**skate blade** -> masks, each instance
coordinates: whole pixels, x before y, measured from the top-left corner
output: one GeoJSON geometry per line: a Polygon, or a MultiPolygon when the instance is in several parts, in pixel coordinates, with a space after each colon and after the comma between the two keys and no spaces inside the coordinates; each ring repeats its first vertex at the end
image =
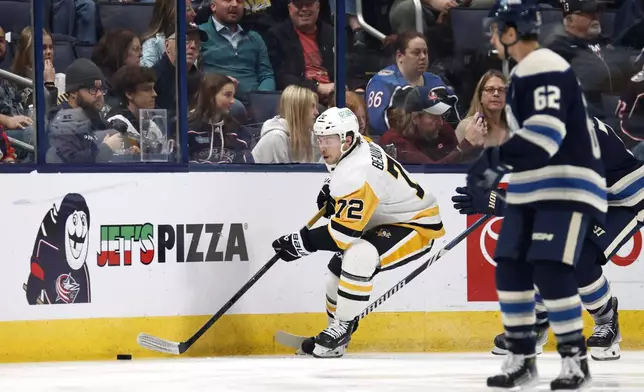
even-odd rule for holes
{"type": "MultiPolygon", "coordinates": [[[[494,355],[503,356],[508,354],[508,350],[497,347],[494,347],[490,352],[494,355]]],[[[543,346],[536,346],[535,349],[536,354],[539,355],[543,353],[543,346]]]]}
{"type": "Polygon", "coordinates": [[[533,379],[530,380],[525,383],[511,388],[491,387],[493,391],[501,392],[505,392],[528,391],[537,391],[537,388],[540,382],[540,378],[537,374],[533,379]]]}
{"type": "Polygon", "coordinates": [[[617,342],[610,347],[606,348],[602,347],[590,347],[590,355],[593,360],[598,361],[612,361],[620,359],[621,355],[620,354],[620,346],[617,342]]]}
{"type": "Polygon", "coordinates": [[[502,349],[498,347],[494,347],[491,351],[492,354],[501,356],[509,354],[507,349],[502,349]]]}
{"type": "Polygon", "coordinates": [[[313,357],[321,359],[336,358],[341,358],[344,354],[345,350],[344,347],[340,347],[332,349],[315,344],[315,347],[312,354],[313,357]]]}

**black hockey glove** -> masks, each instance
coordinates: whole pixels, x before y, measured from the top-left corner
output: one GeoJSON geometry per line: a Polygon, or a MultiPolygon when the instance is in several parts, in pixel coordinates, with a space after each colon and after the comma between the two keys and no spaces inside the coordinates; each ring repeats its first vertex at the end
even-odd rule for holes
{"type": "Polygon", "coordinates": [[[452,201],[454,204],[454,208],[458,210],[460,214],[465,214],[469,215],[476,214],[489,214],[497,216],[503,216],[504,210],[506,205],[503,199],[505,196],[505,189],[498,189],[495,191],[491,191],[483,192],[479,190],[473,190],[467,187],[458,187],[455,191],[459,194],[452,197],[452,201]]]}
{"type": "Polygon", "coordinates": [[[287,262],[291,262],[316,251],[310,246],[308,239],[308,229],[304,228],[297,232],[283,236],[275,240],[272,244],[272,246],[281,259],[287,262]]]}
{"type": "Polygon", "coordinates": [[[324,184],[319,193],[317,199],[317,205],[319,210],[326,204],[326,209],[324,215],[325,218],[328,218],[335,214],[335,201],[330,194],[330,185],[329,187],[330,179],[326,177],[324,184]]]}
{"type": "Polygon", "coordinates": [[[502,163],[500,159],[500,151],[498,147],[494,147],[486,149],[478,160],[472,165],[468,171],[467,180],[467,186],[471,189],[480,188],[486,191],[494,190],[500,182],[503,176],[511,171],[512,168],[502,163]]]}

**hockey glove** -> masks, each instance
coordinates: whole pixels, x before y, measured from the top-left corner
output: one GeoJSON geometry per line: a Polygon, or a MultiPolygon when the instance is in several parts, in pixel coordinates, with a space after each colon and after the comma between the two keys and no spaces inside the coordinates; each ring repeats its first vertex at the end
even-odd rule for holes
{"type": "Polygon", "coordinates": [[[308,229],[304,228],[298,232],[283,236],[275,240],[272,244],[272,246],[281,259],[287,262],[290,262],[315,252],[308,243],[308,229]]]}
{"type": "Polygon", "coordinates": [[[511,171],[511,167],[502,163],[500,160],[500,151],[498,147],[485,149],[481,156],[469,169],[467,177],[467,185],[469,189],[480,188],[487,191],[496,189],[504,175],[511,171]]]}
{"type": "Polygon", "coordinates": [[[326,203],[326,207],[324,215],[325,218],[328,218],[335,214],[335,201],[330,193],[330,188],[329,184],[330,182],[330,178],[325,178],[324,184],[319,193],[317,199],[317,206],[320,210],[326,203]]]}
{"type": "Polygon", "coordinates": [[[473,190],[467,187],[458,187],[455,191],[459,194],[451,198],[454,203],[454,208],[458,210],[460,214],[465,214],[469,215],[476,214],[488,214],[498,216],[503,216],[505,205],[503,198],[505,197],[505,189],[498,189],[495,191],[488,191],[484,193],[480,191],[473,190]]]}

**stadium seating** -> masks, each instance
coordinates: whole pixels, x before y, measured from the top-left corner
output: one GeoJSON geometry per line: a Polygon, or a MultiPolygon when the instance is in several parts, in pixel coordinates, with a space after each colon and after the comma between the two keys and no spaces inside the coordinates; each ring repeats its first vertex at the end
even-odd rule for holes
{"type": "Polygon", "coordinates": [[[0,25],[5,31],[5,33],[10,32],[14,36],[12,40],[16,41],[21,31],[26,27],[31,25],[31,0],[2,0],[0,3],[0,25]]]}
{"type": "Polygon", "coordinates": [[[281,92],[252,91],[249,96],[250,104],[250,115],[254,122],[261,123],[273,117],[277,114],[281,92]]]}
{"type": "Polygon", "coordinates": [[[101,20],[104,31],[107,31],[119,28],[125,28],[134,32],[138,35],[142,35],[147,30],[152,14],[154,3],[121,3],[100,1],[99,5],[101,20]]]}

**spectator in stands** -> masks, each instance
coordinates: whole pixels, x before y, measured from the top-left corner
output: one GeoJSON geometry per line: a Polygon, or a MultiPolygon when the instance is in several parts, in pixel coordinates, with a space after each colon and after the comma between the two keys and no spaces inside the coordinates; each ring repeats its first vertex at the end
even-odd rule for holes
{"type": "Polygon", "coordinates": [[[91,59],[101,70],[104,75],[107,89],[111,89],[111,80],[116,71],[125,65],[139,65],[142,55],[142,50],[140,41],[137,35],[133,32],[127,29],[118,29],[109,31],[102,37],[93,51],[91,59]]]}
{"type": "Polygon", "coordinates": [[[282,90],[288,86],[294,84],[311,89],[319,95],[321,102],[328,102],[329,97],[334,93],[334,28],[319,19],[320,4],[318,0],[289,0],[289,19],[271,28],[266,35],[266,43],[270,59],[276,78],[277,89],[282,90]]]}
{"type": "Polygon", "coordinates": [[[99,131],[105,131],[108,127],[102,120],[100,112],[104,104],[104,88],[102,82],[103,76],[99,68],[88,59],[81,58],[74,61],[66,71],[66,92],[69,98],[58,110],[51,113],[51,119],[49,125],[49,141],[51,146],[47,152],[46,163],[87,163],[106,162],[112,159],[115,151],[123,149],[123,139],[120,133],[106,133],[100,136],[99,131]]]}
{"type": "Polygon", "coordinates": [[[4,128],[0,124],[0,163],[16,163],[17,157],[15,150],[12,146],[8,138],[4,128]]]}
{"type": "Polygon", "coordinates": [[[644,160],[644,146],[642,143],[644,140],[644,67],[632,77],[629,86],[622,95],[616,110],[620,123],[619,129],[615,129],[621,137],[627,147],[631,148],[638,159],[644,160]]]}
{"type": "Polygon", "coordinates": [[[253,163],[253,157],[250,149],[251,135],[244,131],[236,120],[231,116],[230,111],[235,101],[235,83],[229,78],[223,75],[212,73],[208,73],[203,76],[197,93],[190,106],[188,116],[188,138],[189,158],[191,162],[202,163],[253,163]]]}
{"type": "Polygon", "coordinates": [[[208,36],[208,40],[201,48],[202,59],[200,61],[202,70],[209,72],[214,72],[235,78],[238,82],[236,94],[238,99],[244,104],[248,104],[248,93],[253,90],[270,91],[275,91],[275,79],[265,43],[257,32],[243,30],[238,24],[243,15],[244,9],[244,0],[213,0],[211,4],[212,16],[209,21],[199,26],[208,36]]]}
{"type": "Polygon", "coordinates": [[[116,72],[113,79],[113,93],[117,97],[120,104],[112,108],[106,117],[108,122],[118,119],[127,124],[128,128],[128,135],[134,139],[139,140],[140,128],[140,122],[139,109],[155,109],[155,103],[156,93],[154,89],[156,77],[153,69],[136,65],[125,65],[116,72]]]}
{"type": "Polygon", "coordinates": [[[618,94],[625,90],[629,79],[634,71],[629,56],[626,51],[609,46],[609,41],[603,36],[599,16],[600,8],[598,3],[594,0],[562,0],[564,11],[564,18],[563,23],[565,31],[564,35],[557,35],[547,46],[568,61],[579,79],[588,105],[589,115],[604,118],[606,114],[602,109],[601,93],[618,94]]]}
{"type": "Polygon", "coordinates": [[[459,143],[465,140],[474,145],[483,137],[484,143],[480,148],[472,149],[470,154],[464,158],[468,161],[475,160],[479,155],[484,147],[501,145],[509,138],[509,131],[505,115],[506,91],[507,80],[501,71],[491,70],[483,74],[476,87],[475,94],[470,105],[467,115],[458,125],[456,129],[456,136],[459,143]]]}
{"type": "MultiPolygon", "coordinates": [[[[172,33],[166,40],[165,45],[165,53],[159,62],[156,63],[153,68],[156,74],[155,92],[157,93],[156,102],[157,107],[168,110],[169,117],[173,116],[176,111],[176,98],[177,94],[176,87],[176,33],[172,33]]],[[[186,31],[187,35],[186,40],[186,57],[188,73],[188,86],[197,86],[197,83],[191,83],[191,81],[201,80],[201,76],[195,65],[202,42],[208,40],[208,36],[203,32],[194,24],[189,24],[186,31]]],[[[188,101],[190,102],[197,90],[188,88],[188,101]]]]}
{"type": "Polygon", "coordinates": [[[465,139],[459,143],[453,130],[449,124],[444,121],[443,116],[450,110],[450,106],[432,90],[427,87],[417,87],[398,91],[397,95],[404,95],[399,100],[396,96],[393,100],[397,102],[390,115],[391,127],[379,140],[379,144],[384,147],[393,144],[398,161],[404,164],[450,164],[461,163],[474,147],[479,147],[483,145],[483,135],[472,143],[465,139]]]}
{"type": "Polygon", "coordinates": [[[97,2],[94,0],[52,0],[52,8],[51,13],[52,23],[51,28],[53,34],[63,34],[69,36],[74,36],[79,41],[95,44],[97,40],[97,22],[99,19],[99,15],[97,7],[97,2]]]}
{"type": "MultiPolygon", "coordinates": [[[[367,115],[366,105],[364,99],[360,96],[354,92],[346,91],[345,95],[345,99],[346,107],[350,109],[356,116],[358,120],[359,124],[359,133],[363,135],[367,141],[371,142],[372,141],[369,135],[369,129],[367,115]]],[[[335,95],[334,95],[329,103],[329,107],[333,107],[336,106],[335,95]]]]}
{"type": "MultiPolygon", "coordinates": [[[[31,25],[23,29],[18,39],[18,51],[12,63],[11,72],[17,75],[33,80],[33,34],[31,25]]],[[[58,94],[58,90],[55,85],[56,72],[53,65],[54,55],[54,48],[52,36],[45,30],[43,30],[43,47],[44,69],[44,85],[48,92],[49,100],[47,103],[51,107],[55,106],[58,94]]],[[[21,88],[16,86],[19,97],[22,105],[25,109],[33,104],[33,88],[21,88]]]]}
{"type": "Polygon", "coordinates": [[[389,108],[392,96],[397,88],[408,86],[425,86],[442,96],[453,108],[453,117],[458,118],[458,114],[456,108],[457,98],[452,91],[437,75],[427,72],[428,60],[428,52],[426,40],[423,35],[414,31],[406,31],[396,37],[394,44],[395,52],[395,63],[378,72],[368,83],[365,95],[370,127],[373,134],[378,135],[382,134],[390,128],[387,117],[387,112],[389,108]]]}
{"type": "Polygon", "coordinates": [[[7,48],[7,44],[6,37],[4,29],[0,26],[0,63],[3,62],[6,56],[7,48]]]}
{"type": "MultiPolygon", "coordinates": [[[[157,63],[162,57],[165,51],[165,45],[166,37],[168,37],[174,32],[174,28],[176,17],[176,0],[159,0],[155,3],[148,29],[141,38],[142,44],[142,57],[140,61],[140,66],[151,67],[157,63]]],[[[186,22],[193,22],[195,15],[194,9],[192,7],[191,0],[186,0],[186,22]]]]}
{"type": "Polygon", "coordinates": [[[252,151],[253,156],[256,163],[315,163],[319,161],[313,145],[313,136],[312,129],[315,119],[319,114],[317,96],[309,89],[294,85],[286,88],[281,95],[279,107],[279,115],[266,121],[262,127],[260,140],[252,151]]]}
{"type": "MultiPolygon", "coordinates": [[[[389,12],[389,19],[392,30],[394,34],[400,34],[405,31],[411,30],[416,31],[416,10],[413,0],[396,0],[393,4],[389,12]]],[[[455,0],[421,0],[423,24],[423,33],[427,34],[431,27],[435,25],[441,16],[446,16],[450,9],[459,6],[459,2],[455,0]]]]}
{"type": "Polygon", "coordinates": [[[68,95],[68,99],[56,110],[50,112],[49,133],[49,142],[51,146],[47,152],[45,159],[47,163],[90,163],[111,161],[115,151],[120,151],[123,147],[123,139],[120,133],[103,133],[107,128],[101,117],[100,112],[103,107],[103,97],[105,93],[103,85],[103,75],[98,67],[89,60],[82,58],[74,61],[65,71],[66,77],[65,91],[68,95]]]}
{"type": "MultiPolygon", "coordinates": [[[[356,0],[346,0],[345,7],[346,15],[348,23],[353,35],[351,44],[352,44],[354,50],[359,51],[364,50],[367,46],[367,37],[366,33],[362,28],[358,20],[357,15],[357,11],[356,0]]],[[[332,15],[335,15],[335,8],[336,4],[335,1],[330,1],[329,3],[331,10],[332,15]]]]}

